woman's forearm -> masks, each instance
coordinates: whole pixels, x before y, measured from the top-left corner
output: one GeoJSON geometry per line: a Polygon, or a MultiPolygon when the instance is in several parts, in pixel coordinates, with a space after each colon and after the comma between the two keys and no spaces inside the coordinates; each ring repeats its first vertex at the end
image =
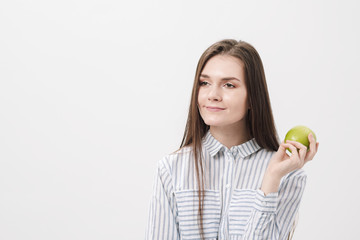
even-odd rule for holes
{"type": "Polygon", "coordinates": [[[261,189],[264,193],[266,195],[273,192],[277,192],[278,191],[281,179],[280,177],[274,176],[276,175],[269,173],[271,172],[266,171],[262,182],[261,189]]]}

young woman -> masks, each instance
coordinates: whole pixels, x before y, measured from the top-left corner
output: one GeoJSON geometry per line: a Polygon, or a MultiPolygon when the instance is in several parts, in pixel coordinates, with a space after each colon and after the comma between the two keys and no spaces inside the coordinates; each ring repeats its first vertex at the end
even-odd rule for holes
{"type": "Polygon", "coordinates": [[[252,239],[288,239],[297,213],[306,182],[306,175],[302,167],[313,158],[317,151],[318,145],[310,133],[308,137],[310,142],[309,150],[300,143],[291,141],[279,143],[271,108],[262,62],[256,50],[246,42],[227,39],[213,44],[202,54],[197,67],[186,127],[180,149],[174,153],[167,155],[158,164],[150,207],[146,235],[146,239],[167,239],[252,239]],[[292,153],[289,157],[285,149],[290,149],[292,153]]]}

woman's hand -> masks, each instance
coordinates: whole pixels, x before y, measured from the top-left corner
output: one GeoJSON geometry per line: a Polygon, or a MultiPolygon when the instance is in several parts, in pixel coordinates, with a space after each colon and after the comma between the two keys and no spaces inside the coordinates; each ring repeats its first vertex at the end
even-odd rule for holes
{"type": "Polygon", "coordinates": [[[309,152],[306,146],[298,142],[287,140],[287,143],[282,142],[279,147],[278,151],[274,154],[269,164],[267,169],[272,175],[280,178],[293,171],[302,168],[308,161],[312,160],[317,152],[319,144],[315,140],[311,133],[307,136],[310,142],[310,146],[309,152]],[[291,154],[289,157],[286,151],[287,147],[291,150],[291,154]]]}
{"type": "Polygon", "coordinates": [[[271,192],[276,192],[279,186],[281,178],[287,174],[295,170],[302,168],[304,164],[313,159],[318,149],[319,143],[315,141],[315,140],[311,133],[307,136],[310,142],[310,146],[309,152],[304,145],[298,142],[288,140],[286,143],[282,142],[279,147],[278,151],[273,155],[266,170],[263,180],[262,184],[261,189],[266,195],[271,192]],[[290,156],[285,152],[288,147],[292,151],[290,156]]]}

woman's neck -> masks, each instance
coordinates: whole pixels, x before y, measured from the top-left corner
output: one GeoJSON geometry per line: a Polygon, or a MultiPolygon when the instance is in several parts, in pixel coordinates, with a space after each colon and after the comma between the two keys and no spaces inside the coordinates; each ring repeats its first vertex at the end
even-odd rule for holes
{"type": "Polygon", "coordinates": [[[244,126],[238,126],[226,126],[222,127],[214,126],[210,126],[210,132],[215,139],[217,140],[229,149],[234,146],[236,146],[246,142],[250,140],[248,129],[244,126]]]}

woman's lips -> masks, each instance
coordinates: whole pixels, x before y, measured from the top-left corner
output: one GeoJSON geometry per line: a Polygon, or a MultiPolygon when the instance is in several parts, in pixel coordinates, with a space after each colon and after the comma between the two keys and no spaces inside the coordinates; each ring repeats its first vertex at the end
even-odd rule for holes
{"type": "Polygon", "coordinates": [[[218,112],[224,110],[225,108],[216,107],[206,106],[206,109],[209,111],[214,112],[218,112]]]}

